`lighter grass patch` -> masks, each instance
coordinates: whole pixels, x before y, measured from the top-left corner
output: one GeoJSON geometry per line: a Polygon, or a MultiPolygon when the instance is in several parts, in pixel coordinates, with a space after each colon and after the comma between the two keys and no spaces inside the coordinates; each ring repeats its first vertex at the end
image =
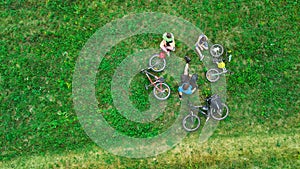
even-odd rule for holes
{"type": "Polygon", "coordinates": [[[218,35],[216,39],[217,39],[216,42],[222,42],[222,45],[228,47],[228,48],[232,48],[237,45],[237,42],[233,39],[236,38],[240,38],[241,40],[242,36],[243,35],[241,35],[243,31],[241,27],[237,26],[238,27],[235,27],[230,30],[220,30],[218,31],[218,35]]]}
{"type": "Polygon", "coordinates": [[[171,166],[188,166],[194,164],[200,164],[207,167],[213,168],[234,166],[237,167],[241,167],[245,165],[248,167],[270,167],[275,166],[280,168],[288,166],[293,167],[297,166],[299,163],[299,155],[300,151],[299,146],[300,134],[285,134],[267,135],[263,134],[257,135],[247,135],[239,137],[215,137],[211,139],[203,144],[198,144],[197,139],[198,139],[197,134],[190,136],[174,148],[166,153],[154,157],[142,159],[131,159],[115,156],[105,152],[97,146],[92,147],[93,151],[87,151],[83,150],[74,152],[66,152],[62,154],[57,154],[53,155],[47,154],[44,156],[33,156],[26,158],[18,158],[4,163],[0,163],[2,168],[86,168],[120,168],[133,167],[139,162],[138,166],[143,168],[146,167],[153,168],[171,166]],[[271,157],[276,161],[276,166],[272,162],[271,157]]]}

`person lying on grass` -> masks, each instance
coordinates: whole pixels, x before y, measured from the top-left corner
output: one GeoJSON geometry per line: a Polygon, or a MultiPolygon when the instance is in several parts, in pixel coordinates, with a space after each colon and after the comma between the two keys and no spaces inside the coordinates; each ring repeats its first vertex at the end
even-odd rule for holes
{"type": "Polygon", "coordinates": [[[190,95],[194,93],[196,91],[197,87],[197,86],[196,82],[198,78],[198,75],[196,74],[190,75],[188,70],[189,68],[189,62],[192,60],[189,57],[185,56],[184,58],[186,62],[183,75],[181,77],[181,84],[178,89],[178,91],[179,99],[182,100],[182,97],[183,93],[186,94],[190,95]]]}
{"type": "Polygon", "coordinates": [[[163,35],[163,39],[161,43],[160,42],[160,47],[169,57],[170,55],[170,51],[175,51],[175,42],[174,37],[172,33],[164,33],[163,35]]]}

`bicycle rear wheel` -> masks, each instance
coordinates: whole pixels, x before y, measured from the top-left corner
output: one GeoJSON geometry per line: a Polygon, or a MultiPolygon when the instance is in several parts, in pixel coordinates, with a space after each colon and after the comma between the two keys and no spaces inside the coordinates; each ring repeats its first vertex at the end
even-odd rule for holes
{"type": "Polygon", "coordinates": [[[222,120],[226,118],[228,116],[229,112],[228,106],[226,104],[222,103],[222,105],[220,109],[212,108],[210,110],[210,114],[213,119],[218,120],[222,120]]]}
{"type": "Polygon", "coordinates": [[[207,81],[214,82],[218,81],[220,77],[219,74],[218,70],[216,69],[209,69],[206,73],[206,78],[209,80],[207,81]]]}
{"type": "Polygon", "coordinates": [[[197,115],[193,114],[191,114],[187,115],[183,120],[182,123],[183,127],[186,131],[191,132],[196,131],[200,126],[200,119],[197,115]]]}
{"type": "Polygon", "coordinates": [[[156,99],[157,98],[159,100],[166,100],[170,95],[170,87],[165,83],[158,83],[156,84],[155,85],[153,91],[153,93],[156,99]]]}
{"type": "Polygon", "coordinates": [[[164,58],[160,58],[160,55],[158,54],[154,54],[149,60],[149,65],[153,71],[158,72],[160,72],[164,70],[166,66],[166,60],[164,58]]]}

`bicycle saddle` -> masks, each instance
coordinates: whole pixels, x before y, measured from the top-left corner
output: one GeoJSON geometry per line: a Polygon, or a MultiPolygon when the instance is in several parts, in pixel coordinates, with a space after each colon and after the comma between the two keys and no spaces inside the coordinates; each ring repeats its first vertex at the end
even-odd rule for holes
{"type": "Polygon", "coordinates": [[[166,80],[162,77],[158,77],[160,78],[158,79],[160,82],[164,82],[166,80]]]}
{"type": "Polygon", "coordinates": [[[206,111],[210,108],[207,106],[202,106],[202,108],[201,106],[202,110],[206,111]]]}

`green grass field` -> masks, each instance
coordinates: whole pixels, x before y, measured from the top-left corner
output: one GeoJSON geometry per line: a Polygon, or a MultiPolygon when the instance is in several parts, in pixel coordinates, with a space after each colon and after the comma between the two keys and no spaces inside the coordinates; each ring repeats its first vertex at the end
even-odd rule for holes
{"type": "MultiPolygon", "coordinates": [[[[300,168],[300,88],[299,25],[300,19],[298,1],[231,1],[165,1],[161,2],[151,1],[115,1],[109,2],[83,1],[40,1],[7,0],[0,2],[0,39],[0,100],[1,104],[0,115],[0,168],[300,168]],[[197,144],[198,133],[190,133],[185,140],[171,150],[154,157],[139,159],[133,159],[112,155],[96,145],[86,134],[79,122],[73,107],[72,88],[72,78],[76,62],[80,52],[89,38],[100,28],[111,21],[127,15],[141,12],[160,12],[180,17],[192,23],[206,34],[212,43],[220,43],[233,51],[233,59],[227,67],[235,73],[226,77],[227,85],[227,104],[230,109],[229,117],[221,122],[211,138],[205,143],[197,144]]],[[[158,48],[162,36],[150,33],[131,37],[113,47],[100,64],[95,85],[96,93],[102,114],[113,127],[126,135],[145,138],[154,136],[164,131],[176,118],[176,112],[170,116],[169,109],[153,123],[140,124],[128,121],[115,110],[110,92],[111,78],[120,63],[129,55],[141,49],[158,48]]],[[[180,56],[189,55],[194,60],[192,68],[200,71],[199,92],[201,99],[211,94],[209,82],[203,77],[205,68],[198,69],[197,65],[202,65],[195,52],[178,40],[176,54],[180,56]]],[[[149,109],[148,91],[142,89],[147,80],[142,76],[136,76],[134,82],[130,84],[132,94],[129,98],[140,111],[149,109]]],[[[170,82],[172,91],[168,104],[177,107],[179,103],[176,92],[177,85],[170,82]]],[[[171,77],[166,78],[171,81],[171,77]]]]}

